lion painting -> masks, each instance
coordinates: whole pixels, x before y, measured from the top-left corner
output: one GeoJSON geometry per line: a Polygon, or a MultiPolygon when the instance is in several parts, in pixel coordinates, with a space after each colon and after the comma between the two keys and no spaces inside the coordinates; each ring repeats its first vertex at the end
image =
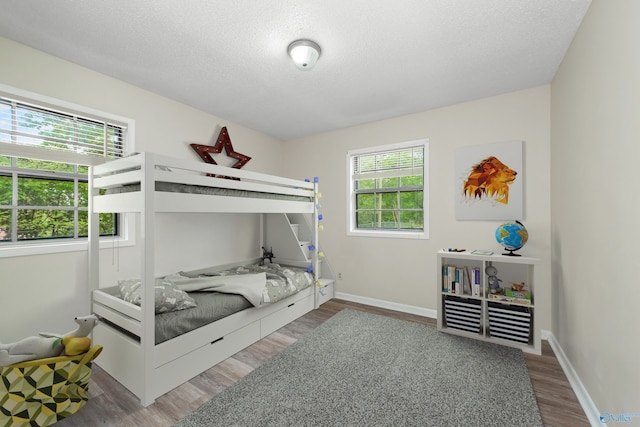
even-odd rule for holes
{"type": "Polygon", "coordinates": [[[513,183],[516,178],[517,172],[511,169],[494,156],[490,156],[473,166],[472,169],[464,183],[463,192],[465,197],[482,199],[484,197],[493,197],[498,203],[508,204],[509,189],[509,185],[513,183]]]}

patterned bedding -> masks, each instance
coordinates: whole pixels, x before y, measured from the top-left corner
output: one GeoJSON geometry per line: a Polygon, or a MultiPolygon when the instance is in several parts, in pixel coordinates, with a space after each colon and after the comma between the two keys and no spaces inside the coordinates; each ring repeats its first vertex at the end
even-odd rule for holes
{"type": "MultiPolygon", "coordinates": [[[[157,314],[155,318],[156,332],[155,340],[157,344],[245,309],[255,306],[248,299],[241,295],[230,293],[225,289],[225,293],[211,290],[191,291],[187,292],[195,301],[195,307],[183,310],[157,314]]],[[[258,306],[279,301],[308,287],[313,284],[313,276],[304,269],[295,267],[281,266],[277,264],[266,264],[262,266],[255,264],[221,271],[209,270],[200,270],[196,273],[182,272],[164,278],[169,280],[182,279],[205,279],[210,278],[217,279],[227,277],[264,275],[265,279],[262,303],[258,306]]]]}

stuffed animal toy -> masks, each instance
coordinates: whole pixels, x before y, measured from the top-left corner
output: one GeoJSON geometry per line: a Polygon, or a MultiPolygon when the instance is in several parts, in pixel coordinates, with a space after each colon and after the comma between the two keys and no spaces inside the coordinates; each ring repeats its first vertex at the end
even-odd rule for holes
{"type": "Polygon", "coordinates": [[[72,355],[79,354],[89,349],[90,343],[88,336],[98,321],[95,315],[74,318],[79,327],[63,336],[57,334],[43,333],[37,336],[28,337],[14,343],[4,344],[0,343],[0,366],[3,366],[30,360],[60,356],[64,352],[68,355],[72,355]],[[69,352],[65,352],[65,343],[69,348],[69,352]]]}
{"type": "Polygon", "coordinates": [[[66,336],[60,339],[64,348],[64,354],[67,356],[72,356],[84,353],[88,351],[91,345],[91,339],[88,337],[84,337],[66,336]]]}
{"type": "Polygon", "coordinates": [[[50,337],[61,338],[68,336],[83,337],[87,337],[98,323],[98,319],[95,315],[91,314],[91,315],[80,317],[75,317],[74,320],[78,325],[78,328],[69,332],[65,334],[61,335],[54,333],[41,332],[40,336],[46,337],[50,337]]]}
{"type": "Polygon", "coordinates": [[[518,292],[522,292],[524,290],[525,284],[524,282],[519,283],[515,283],[511,282],[511,290],[518,292]]]}
{"type": "Polygon", "coordinates": [[[64,348],[59,338],[51,337],[32,336],[23,339],[14,343],[6,344],[0,344],[0,366],[3,366],[35,359],[54,357],[61,355],[64,348]]]}
{"type": "Polygon", "coordinates": [[[487,275],[487,281],[490,289],[490,293],[495,294],[500,294],[504,291],[499,285],[502,280],[497,277],[498,269],[492,265],[488,265],[485,270],[485,272],[487,275]]]}
{"type": "Polygon", "coordinates": [[[266,250],[264,246],[262,248],[263,253],[262,258],[259,264],[260,266],[264,265],[264,263],[266,259],[269,259],[270,263],[273,263],[272,258],[276,258],[275,257],[272,247],[271,247],[269,251],[266,250]]]}

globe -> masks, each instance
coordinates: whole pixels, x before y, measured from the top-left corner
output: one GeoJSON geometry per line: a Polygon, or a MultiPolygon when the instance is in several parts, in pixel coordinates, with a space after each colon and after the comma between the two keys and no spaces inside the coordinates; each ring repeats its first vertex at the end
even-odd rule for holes
{"type": "Polygon", "coordinates": [[[495,236],[498,243],[505,248],[508,252],[502,254],[509,256],[521,256],[513,252],[522,248],[528,240],[528,233],[523,224],[518,221],[505,223],[496,228],[495,236]]]}

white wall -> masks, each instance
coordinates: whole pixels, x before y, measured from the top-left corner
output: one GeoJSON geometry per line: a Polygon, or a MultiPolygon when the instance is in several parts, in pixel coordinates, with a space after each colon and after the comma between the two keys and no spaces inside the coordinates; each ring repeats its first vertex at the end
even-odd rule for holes
{"type": "MultiPolygon", "coordinates": [[[[282,175],[281,155],[284,146],[281,141],[130,85],[0,37],[0,83],[135,120],[135,151],[151,151],[180,158],[198,158],[188,143],[208,144],[217,134],[217,126],[227,126],[235,149],[253,158],[245,167],[249,170],[282,175]]],[[[42,256],[26,256],[14,258],[0,258],[2,307],[0,311],[0,342],[10,342],[43,330],[62,333],[74,329],[73,317],[90,313],[87,279],[87,255],[85,251],[42,256]]],[[[201,240],[187,251],[175,249],[175,245],[160,255],[165,270],[173,268],[190,269],[245,259],[248,255],[257,257],[261,253],[256,238],[245,238],[247,234],[253,236],[259,227],[255,216],[231,216],[222,214],[214,216],[191,215],[188,221],[166,217],[162,219],[159,228],[175,231],[176,224],[180,224],[180,237],[185,241],[187,236],[210,229],[210,240],[201,240]],[[241,237],[230,236],[229,230],[240,230],[241,237]],[[178,264],[177,255],[188,258],[178,264]]],[[[106,250],[101,262],[103,277],[110,278],[135,275],[138,254],[129,248],[115,248],[106,250]]],[[[166,233],[160,239],[170,237],[166,233]]]]}
{"type": "Polygon", "coordinates": [[[554,321],[553,331],[599,411],[613,413],[640,413],[640,341],[638,337],[640,289],[637,277],[640,266],[637,247],[640,236],[640,204],[637,187],[638,163],[640,159],[640,56],[638,48],[640,37],[640,2],[633,0],[594,0],[552,84],[551,111],[552,241],[554,321]]]}
{"type": "Polygon", "coordinates": [[[537,301],[540,324],[543,329],[551,329],[550,284],[551,275],[549,253],[550,241],[549,104],[550,100],[549,85],[536,88],[318,135],[288,142],[286,152],[287,176],[320,177],[324,230],[321,234],[321,244],[334,271],[342,273],[343,280],[337,283],[337,291],[422,308],[436,310],[436,250],[450,247],[501,250],[494,238],[495,229],[502,221],[456,221],[454,215],[454,152],[459,147],[513,140],[525,140],[525,224],[531,238],[521,253],[541,258],[542,262],[536,276],[538,288],[537,301]],[[430,221],[430,240],[419,240],[346,236],[347,184],[347,150],[413,140],[429,138],[430,221]]]}

